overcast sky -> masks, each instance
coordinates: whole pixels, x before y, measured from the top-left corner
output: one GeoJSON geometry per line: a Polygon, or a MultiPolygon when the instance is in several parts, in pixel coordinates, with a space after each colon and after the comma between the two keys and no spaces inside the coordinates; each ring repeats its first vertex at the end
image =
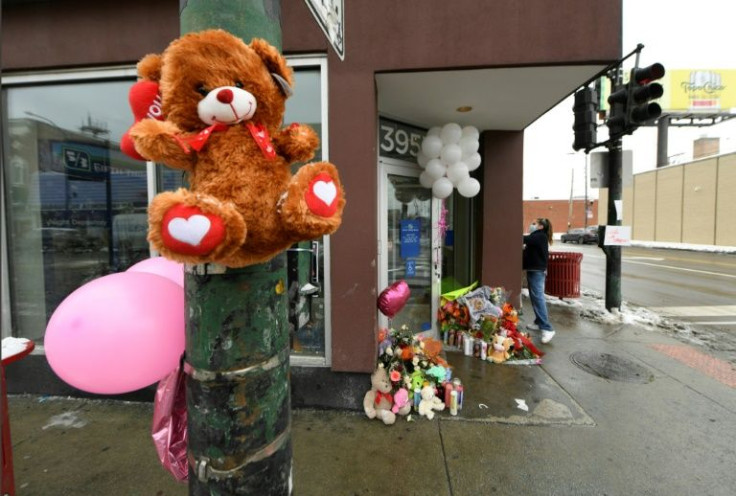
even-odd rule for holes
{"type": "MultiPolygon", "coordinates": [[[[623,0],[623,55],[627,54],[636,48],[637,43],[645,44],[640,61],[641,67],[658,61],[668,69],[736,69],[736,52],[734,38],[733,0],[623,0]]],[[[526,130],[524,152],[524,199],[568,199],[572,188],[574,197],[584,196],[585,154],[572,151],[573,131],[572,96],[542,117],[526,130]]],[[[719,125],[701,128],[670,128],[668,154],[671,163],[685,162],[692,158],[692,141],[702,136],[720,137],[720,153],[736,151],[736,118],[719,125]]],[[[633,173],[655,169],[657,136],[656,128],[643,127],[623,139],[623,148],[633,150],[633,173]]],[[[597,190],[588,190],[589,198],[597,198],[597,190]]],[[[633,64],[633,56],[625,67],[629,69],[633,64]]]]}

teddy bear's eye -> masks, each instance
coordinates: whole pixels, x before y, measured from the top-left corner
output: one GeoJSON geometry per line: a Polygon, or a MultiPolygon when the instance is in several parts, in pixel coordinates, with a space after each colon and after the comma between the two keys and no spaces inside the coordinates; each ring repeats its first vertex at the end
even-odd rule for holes
{"type": "Polygon", "coordinates": [[[202,95],[202,96],[206,96],[209,92],[209,90],[203,85],[199,85],[198,87],[197,85],[196,91],[202,95]]]}
{"type": "Polygon", "coordinates": [[[240,81],[236,81],[234,85],[235,85],[235,87],[242,89],[244,86],[242,82],[240,81]]]}

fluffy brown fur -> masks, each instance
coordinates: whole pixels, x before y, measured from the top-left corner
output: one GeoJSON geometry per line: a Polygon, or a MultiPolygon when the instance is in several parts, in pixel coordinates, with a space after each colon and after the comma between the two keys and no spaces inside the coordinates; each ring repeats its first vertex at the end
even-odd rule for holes
{"type": "Polygon", "coordinates": [[[190,188],[156,195],[149,208],[149,240],[165,257],[182,262],[197,263],[212,262],[238,267],[264,262],[294,243],[334,232],[339,227],[345,202],[344,193],[336,168],[331,163],[321,162],[304,166],[292,177],[291,162],[311,160],[318,145],[318,138],[311,128],[301,125],[281,128],[284,113],[286,96],[272,76],[275,72],[292,85],[292,72],[276,49],[263,40],[255,39],[249,45],[222,30],[209,30],[184,36],[172,42],[161,55],[148,55],[139,62],[138,69],[140,77],[159,81],[164,120],[143,119],[129,131],[137,151],[145,158],[188,172],[190,188]],[[225,130],[213,133],[201,151],[187,150],[180,139],[193,136],[210,126],[198,117],[197,105],[203,97],[200,88],[213,89],[241,85],[256,98],[257,109],[250,121],[266,126],[277,156],[269,159],[260,149],[243,122],[231,125],[225,130]],[[223,220],[225,234],[221,241],[205,253],[179,250],[165,239],[167,212],[178,205],[196,208],[203,215],[213,215],[223,220]],[[329,214],[311,211],[307,196],[318,175],[332,180],[338,193],[329,214]]]}

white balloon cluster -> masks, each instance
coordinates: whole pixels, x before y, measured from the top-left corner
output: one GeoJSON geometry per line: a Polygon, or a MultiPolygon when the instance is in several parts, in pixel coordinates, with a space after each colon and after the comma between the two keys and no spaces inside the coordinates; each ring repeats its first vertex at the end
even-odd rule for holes
{"type": "Polygon", "coordinates": [[[442,127],[434,127],[429,130],[421,145],[421,150],[418,154],[417,159],[419,166],[424,169],[419,178],[420,184],[426,188],[432,189],[433,196],[440,199],[447,198],[452,192],[455,187],[462,196],[470,198],[478,194],[480,190],[480,183],[475,179],[470,177],[469,172],[478,168],[481,163],[481,157],[478,152],[479,144],[479,132],[473,125],[462,128],[457,123],[449,123],[442,127]]]}

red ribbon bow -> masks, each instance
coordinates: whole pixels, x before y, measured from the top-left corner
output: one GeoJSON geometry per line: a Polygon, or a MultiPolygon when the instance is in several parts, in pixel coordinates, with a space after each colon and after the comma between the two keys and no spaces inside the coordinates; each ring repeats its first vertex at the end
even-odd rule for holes
{"type": "Polygon", "coordinates": [[[375,401],[375,405],[378,405],[380,402],[382,397],[386,398],[391,406],[393,403],[393,398],[391,394],[389,393],[384,393],[380,391],[376,391],[375,401]]]}
{"type": "MultiPolygon", "coordinates": [[[[180,146],[186,153],[190,153],[191,148],[198,152],[205,146],[212,133],[226,130],[229,127],[225,124],[217,123],[210,126],[193,136],[181,137],[175,135],[174,137],[180,146]]],[[[249,121],[245,124],[251,135],[261,150],[265,157],[271,160],[276,157],[276,153],[271,141],[267,128],[261,124],[249,121]]]]}

